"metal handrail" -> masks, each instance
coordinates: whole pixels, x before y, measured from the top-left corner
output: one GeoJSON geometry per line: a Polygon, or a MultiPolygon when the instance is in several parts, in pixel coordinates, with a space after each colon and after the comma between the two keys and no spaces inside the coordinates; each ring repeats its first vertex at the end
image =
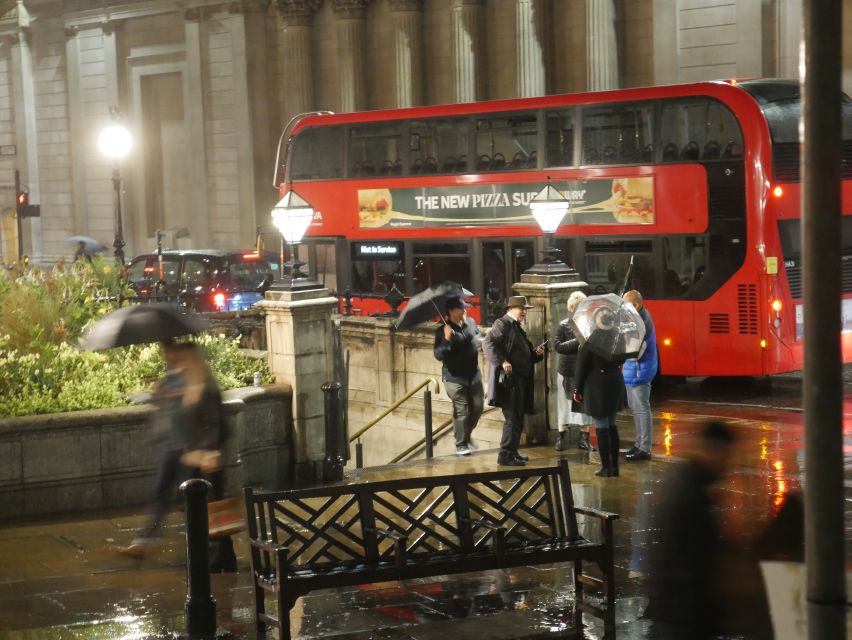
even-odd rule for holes
{"type": "MultiPolygon", "coordinates": [[[[425,445],[425,437],[424,437],[399,454],[390,461],[390,465],[406,459],[406,457],[425,445]]],[[[450,427],[453,421],[452,416],[436,428],[433,437],[433,442],[436,442],[450,431],[450,427]]],[[[482,412],[481,417],[496,410],[496,407],[491,407],[482,412]]]]}
{"type": "Polygon", "coordinates": [[[440,383],[433,377],[427,377],[427,378],[386,409],[349,438],[350,443],[359,439],[363,434],[374,426],[385,417],[400,406],[407,400],[413,396],[417,391],[430,384],[434,384],[436,393],[440,391],[440,383]]]}

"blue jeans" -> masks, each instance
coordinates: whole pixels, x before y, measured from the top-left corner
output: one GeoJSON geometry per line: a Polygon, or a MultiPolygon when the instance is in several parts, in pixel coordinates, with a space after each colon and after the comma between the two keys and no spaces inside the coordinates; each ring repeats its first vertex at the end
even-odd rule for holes
{"type": "Polygon", "coordinates": [[[651,383],[639,384],[637,386],[626,386],[628,405],[633,414],[636,434],[635,443],[635,447],[649,454],[651,450],[652,420],[650,406],[650,401],[651,383]]]}

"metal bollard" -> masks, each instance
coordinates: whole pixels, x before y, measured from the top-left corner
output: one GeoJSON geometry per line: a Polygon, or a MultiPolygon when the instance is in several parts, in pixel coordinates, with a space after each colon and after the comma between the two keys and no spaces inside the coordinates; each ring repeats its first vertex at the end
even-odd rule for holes
{"type": "Polygon", "coordinates": [[[356,457],[355,455],[356,460],[355,464],[357,469],[363,469],[363,446],[360,439],[356,443],[355,447],[356,457]]]}
{"type": "Polygon", "coordinates": [[[345,438],[342,416],[341,395],[342,385],[337,382],[326,382],[321,388],[324,394],[325,430],[325,455],[323,469],[323,478],[327,481],[338,481],[343,479],[343,467],[345,463],[343,452],[343,442],[345,438]]]}
{"type": "Polygon", "coordinates": [[[424,437],[425,458],[430,460],[433,456],[432,403],[431,398],[431,392],[427,385],[427,387],[424,393],[424,428],[425,432],[424,437]]]}
{"type": "Polygon", "coordinates": [[[185,621],[187,635],[193,638],[213,638],[216,632],[216,604],[211,592],[211,586],[209,560],[209,540],[207,494],[211,486],[208,481],[196,478],[183,482],[179,488],[185,497],[187,576],[187,597],[185,603],[185,621]]]}

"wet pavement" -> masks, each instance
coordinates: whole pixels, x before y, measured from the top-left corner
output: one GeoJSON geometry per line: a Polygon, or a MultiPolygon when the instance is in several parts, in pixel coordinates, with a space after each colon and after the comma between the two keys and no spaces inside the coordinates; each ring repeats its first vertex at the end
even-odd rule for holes
{"type": "MultiPolygon", "coordinates": [[[[769,627],[761,577],[750,552],[757,536],[777,511],[787,493],[799,488],[803,461],[803,416],[796,380],[777,386],[695,382],[665,391],[665,399],[653,399],[655,430],[654,458],[648,462],[621,464],[621,478],[596,478],[597,455],[574,450],[560,454],[549,447],[527,447],[531,465],[552,465],[561,454],[570,460],[576,503],[621,514],[615,525],[618,639],[631,640],[651,638],[648,623],[641,616],[646,604],[648,556],[656,535],[654,514],[666,473],[677,459],[688,452],[704,420],[723,417],[737,428],[735,470],[720,484],[717,492],[725,537],[732,544],[719,572],[726,577],[726,621],[732,637],[751,637],[769,627]]],[[[186,594],[182,513],[170,514],[164,545],[139,562],[122,556],[117,551],[132,539],[144,520],[143,509],[24,523],[0,525],[0,640],[133,639],[168,637],[184,628],[183,610],[186,594]]],[[[299,600],[293,612],[294,637],[363,640],[370,638],[396,640],[538,638],[567,637],[573,632],[573,579],[569,566],[536,566],[501,572],[476,573],[314,592],[299,600]]],[[[212,576],[220,629],[241,638],[255,638],[246,540],[236,536],[239,573],[212,576]]],[[[495,469],[495,451],[481,451],[467,458],[445,457],[359,472],[371,478],[475,472],[495,469]]],[[[852,391],[847,391],[844,415],[845,493],[847,532],[852,530],[852,391]]],[[[585,615],[583,637],[592,640],[603,636],[601,624],[585,615]]],[[[632,419],[621,415],[623,449],[631,443],[632,419]]],[[[846,566],[852,562],[852,545],[847,534],[846,566]]]]}

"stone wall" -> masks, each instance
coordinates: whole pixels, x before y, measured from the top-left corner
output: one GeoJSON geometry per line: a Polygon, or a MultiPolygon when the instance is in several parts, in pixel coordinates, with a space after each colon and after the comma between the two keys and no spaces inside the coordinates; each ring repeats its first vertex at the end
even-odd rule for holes
{"type": "MultiPolygon", "coordinates": [[[[349,352],[349,434],[353,434],[410,390],[429,377],[441,381],[441,364],[433,355],[434,335],[439,323],[428,323],[409,330],[395,330],[392,320],[384,318],[344,316],[339,319],[343,348],[349,352]]],[[[424,388],[362,436],[365,467],[387,464],[397,455],[424,437],[424,388]]],[[[503,414],[498,410],[494,410],[482,418],[473,435],[477,448],[482,449],[499,448],[503,414]]],[[[435,430],[451,416],[452,409],[441,382],[441,391],[436,393],[433,385],[428,385],[432,394],[433,426],[435,430]]],[[[447,455],[456,451],[451,428],[449,433],[438,441],[434,448],[434,455],[447,455]]],[[[484,357],[480,356],[480,370],[484,373],[488,370],[484,357]]],[[[355,465],[354,444],[352,444],[350,466],[355,465]]],[[[415,452],[415,457],[423,457],[421,449],[415,452]]]]}
{"type": "MultiPolygon", "coordinates": [[[[74,511],[95,510],[149,503],[153,486],[155,448],[150,436],[150,405],[140,405],[108,410],[74,412],[0,420],[0,519],[36,516],[74,511]]],[[[246,485],[271,489],[289,487],[293,479],[292,393],[287,386],[260,389],[248,388],[226,392],[225,397],[230,433],[224,454],[228,492],[236,494],[246,485]]]]}

